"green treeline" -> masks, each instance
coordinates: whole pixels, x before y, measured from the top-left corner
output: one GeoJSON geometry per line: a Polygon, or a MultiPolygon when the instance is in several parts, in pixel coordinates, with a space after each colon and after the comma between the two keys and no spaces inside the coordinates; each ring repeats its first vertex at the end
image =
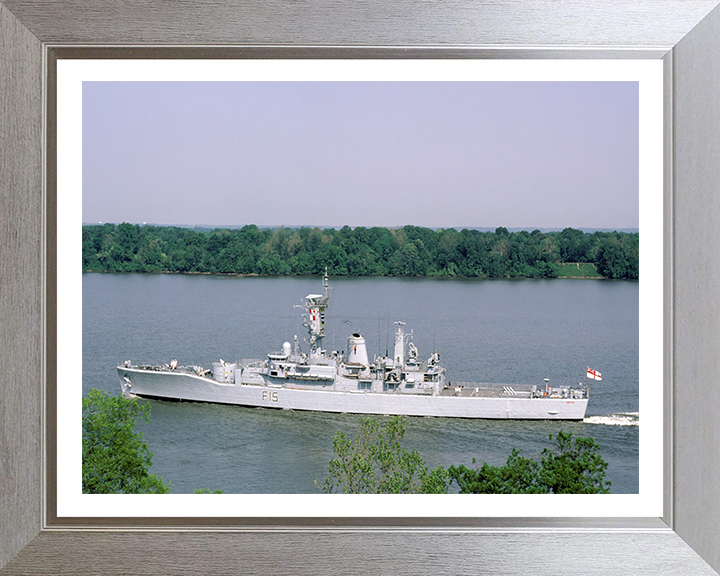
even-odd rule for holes
{"type": "Polygon", "coordinates": [[[639,233],[597,232],[590,234],[571,228],[558,232],[543,233],[538,230],[511,232],[502,226],[493,232],[447,229],[434,230],[410,225],[396,229],[380,228],[291,228],[261,229],[252,224],[238,229],[201,230],[176,227],[142,226],[124,223],[82,226],[83,271],[143,272],[187,272],[274,275],[297,275],[320,274],[327,268],[330,275],[376,276],[547,277],[586,275],[572,271],[594,269],[593,275],[616,279],[637,279],[639,275],[639,233]]]}

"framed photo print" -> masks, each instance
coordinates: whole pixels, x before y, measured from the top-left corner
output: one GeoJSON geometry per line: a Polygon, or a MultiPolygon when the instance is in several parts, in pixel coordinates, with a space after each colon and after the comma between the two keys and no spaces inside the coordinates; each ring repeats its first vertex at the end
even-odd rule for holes
{"type": "Polygon", "coordinates": [[[720,16],[715,2],[624,3],[618,6],[493,4],[368,6],[298,11],[288,6],[194,4],[170,16],[164,4],[43,6],[17,0],[0,3],[0,31],[7,56],[2,62],[3,212],[3,451],[3,573],[190,572],[456,572],[472,564],[490,573],[558,573],[713,574],[720,568],[715,404],[718,338],[715,334],[714,197],[720,171],[713,159],[720,142],[717,61],[720,16]],[[126,464],[135,450],[145,464],[137,479],[105,456],[122,451],[126,464]],[[90,466],[90,443],[105,450],[90,466]]]}

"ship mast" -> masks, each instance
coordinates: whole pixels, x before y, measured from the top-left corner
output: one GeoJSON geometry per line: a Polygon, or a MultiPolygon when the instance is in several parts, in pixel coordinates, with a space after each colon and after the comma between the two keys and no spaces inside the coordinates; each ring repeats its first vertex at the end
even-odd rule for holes
{"type": "Polygon", "coordinates": [[[305,303],[300,306],[304,307],[307,313],[303,315],[303,325],[308,331],[311,357],[318,357],[323,355],[322,342],[325,335],[325,317],[324,313],[328,305],[329,300],[327,267],[326,266],[323,282],[323,295],[309,294],[305,299],[305,303]]]}
{"type": "Polygon", "coordinates": [[[397,320],[395,323],[398,327],[395,336],[395,340],[393,364],[394,368],[398,368],[403,369],[405,360],[405,347],[406,335],[401,327],[405,325],[405,323],[397,320]]]}

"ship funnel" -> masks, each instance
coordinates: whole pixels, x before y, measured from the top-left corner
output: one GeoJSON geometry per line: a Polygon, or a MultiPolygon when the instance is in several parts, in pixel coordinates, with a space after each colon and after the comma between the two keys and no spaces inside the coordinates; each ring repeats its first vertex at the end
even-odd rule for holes
{"type": "Polygon", "coordinates": [[[354,363],[361,364],[365,366],[369,365],[365,341],[363,336],[358,333],[355,333],[348,337],[347,363],[354,363]]]}

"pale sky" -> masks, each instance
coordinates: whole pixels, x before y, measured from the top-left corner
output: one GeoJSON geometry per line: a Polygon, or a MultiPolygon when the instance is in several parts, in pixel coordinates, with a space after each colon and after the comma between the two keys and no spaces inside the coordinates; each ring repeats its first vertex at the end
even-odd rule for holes
{"type": "Polygon", "coordinates": [[[549,228],[639,228],[639,90],[637,82],[83,82],[83,223],[114,222],[232,226],[255,224],[262,226],[385,226],[549,228]]]}

